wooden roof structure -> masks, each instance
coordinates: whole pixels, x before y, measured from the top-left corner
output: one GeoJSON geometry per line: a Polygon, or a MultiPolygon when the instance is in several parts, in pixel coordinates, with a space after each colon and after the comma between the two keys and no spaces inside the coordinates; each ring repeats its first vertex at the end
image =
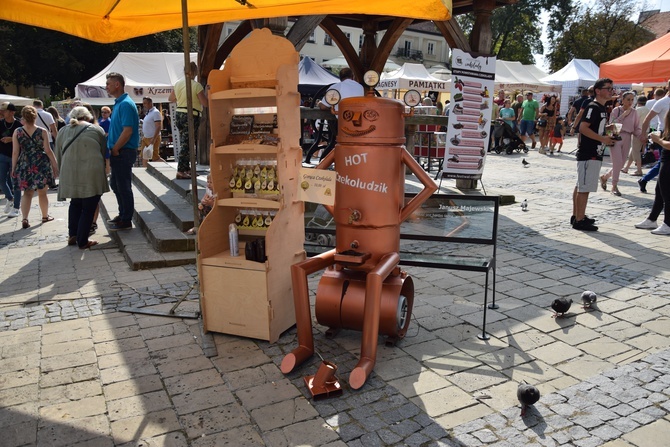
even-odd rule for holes
{"type": "MultiPolygon", "coordinates": [[[[371,69],[380,72],[403,32],[414,22],[420,22],[413,19],[387,16],[357,15],[338,15],[317,15],[296,17],[292,27],[286,35],[298,51],[303,47],[314,30],[319,26],[328,34],[341,51],[357,78],[361,79],[364,72],[371,69]],[[363,45],[359,54],[341,29],[341,25],[363,29],[364,37],[363,45]],[[375,37],[378,31],[386,31],[378,45],[375,37]]],[[[492,35],[490,17],[494,9],[517,3],[518,0],[452,0],[452,16],[450,20],[433,23],[451,48],[483,53],[490,51],[492,35]],[[475,24],[468,40],[455,19],[458,14],[475,13],[475,24]]],[[[201,48],[199,66],[201,79],[205,79],[210,71],[221,66],[234,47],[255,28],[268,27],[276,34],[283,35],[288,25],[288,17],[256,20],[245,20],[224,40],[223,44],[219,47],[223,24],[201,25],[198,32],[198,43],[201,48]]]]}

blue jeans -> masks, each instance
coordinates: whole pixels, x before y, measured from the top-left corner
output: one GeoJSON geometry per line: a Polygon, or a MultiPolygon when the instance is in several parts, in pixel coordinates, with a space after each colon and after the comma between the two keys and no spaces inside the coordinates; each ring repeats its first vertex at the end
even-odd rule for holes
{"type": "Polygon", "coordinates": [[[68,211],[68,231],[70,237],[76,236],[77,244],[80,248],[85,246],[88,242],[88,239],[94,215],[100,199],[100,194],[95,196],[84,198],[71,198],[70,205],[68,211]]]}
{"type": "Polygon", "coordinates": [[[21,195],[18,187],[18,183],[11,176],[12,165],[11,167],[12,158],[0,153],[0,187],[5,196],[9,200],[13,200],[14,204],[14,208],[19,208],[21,195]]]}
{"type": "Polygon", "coordinates": [[[110,186],[115,194],[117,200],[120,220],[125,223],[130,223],[132,219],[134,211],[134,200],[132,188],[132,168],[136,160],[138,150],[125,148],[120,150],[119,155],[110,157],[110,165],[111,169],[110,186]]]}
{"type": "Polygon", "coordinates": [[[642,181],[647,182],[648,182],[657,176],[659,172],[661,163],[660,158],[659,159],[655,165],[642,177],[642,181]]]}
{"type": "Polygon", "coordinates": [[[663,210],[664,214],[664,222],[666,225],[670,225],[670,163],[667,158],[662,164],[660,160],[659,161],[656,166],[660,165],[659,172],[659,177],[656,185],[654,201],[648,218],[649,220],[656,221],[663,210]]]}

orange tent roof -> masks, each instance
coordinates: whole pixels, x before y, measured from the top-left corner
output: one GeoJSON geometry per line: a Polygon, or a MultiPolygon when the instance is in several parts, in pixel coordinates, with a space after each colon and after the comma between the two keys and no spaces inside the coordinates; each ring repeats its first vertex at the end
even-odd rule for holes
{"type": "MultiPolygon", "coordinates": [[[[182,27],[182,1],[175,0],[4,0],[0,9],[0,19],[51,29],[102,43],[116,42],[139,36],[182,27]]],[[[444,21],[451,17],[451,0],[370,0],[366,1],[354,0],[228,0],[224,1],[202,0],[188,0],[188,22],[192,26],[238,20],[290,16],[333,14],[355,14],[382,15],[444,21]]]]}
{"type": "Polygon", "coordinates": [[[625,55],[600,65],[600,78],[611,78],[615,83],[625,84],[630,83],[664,82],[670,79],[670,32],[662,37],[651,42],[625,55]]]}

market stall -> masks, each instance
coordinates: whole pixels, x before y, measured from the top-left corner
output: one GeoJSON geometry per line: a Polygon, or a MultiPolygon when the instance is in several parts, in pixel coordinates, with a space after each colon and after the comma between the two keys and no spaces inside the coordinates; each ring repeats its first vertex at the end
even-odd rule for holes
{"type": "Polygon", "coordinates": [[[576,99],[581,95],[581,91],[587,88],[595,83],[599,76],[599,69],[597,65],[589,59],[572,59],[569,63],[559,70],[541,79],[544,82],[562,86],[562,91],[560,109],[563,113],[567,113],[570,102],[576,99]]]}
{"type": "Polygon", "coordinates": [[[600,65],[599,77],[604,77],[612,79],[616,84],[649,83],[665,83],[670,77],[670,32],[660,38],[653,41],[629,53],[600,65]]]}

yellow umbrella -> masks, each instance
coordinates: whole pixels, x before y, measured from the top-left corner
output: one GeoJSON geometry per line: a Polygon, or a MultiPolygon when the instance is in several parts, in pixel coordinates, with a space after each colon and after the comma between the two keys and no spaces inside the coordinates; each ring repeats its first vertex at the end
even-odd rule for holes
{"type": "MultiPolygon", "coordinates": [[[[4,0],[0,9],[0,19],[59,31],[101,43],[110,43],[182,27],[182,0],[4,0]]],[[[334,14],[358,14],[391,16],[444,21],[451,17],[451,0],[370,0],[366,1],[354,0],[189,0],[188,5],[188,24],[192,26],[239,20],[288,16],[334,14]]]]}

